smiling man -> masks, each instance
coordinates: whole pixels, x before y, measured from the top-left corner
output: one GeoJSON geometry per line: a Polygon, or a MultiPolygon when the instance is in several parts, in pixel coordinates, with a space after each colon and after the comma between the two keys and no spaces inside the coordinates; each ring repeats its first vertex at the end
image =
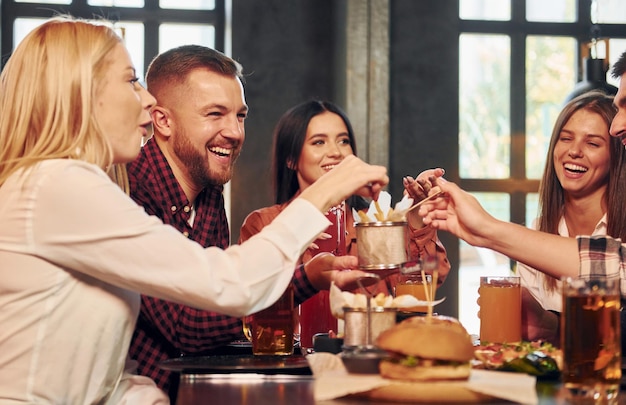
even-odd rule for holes
{"type": "MultiPolygon", "coordinates": [[[[241,151],[245,136],[244,123],[248,109],[245,101],[241,65],[216,50],[200,46],[190,45],[172,49],[157,56],[150,64],[146,77],[148,89],[158,100],[151,112],[155,135],[146,142],[138,158],[127,166],[132,198],[146,209],[147,213],[156,216],[202,246],[218,246],[225,249],[229,244],[229,229],[224,206],[223,185],[231,179],[235,162],[241,151]]],[[[130,350],[130,357],[138,361],[138,373],[149,376],[175,400],[178,376],[160,368],[157,364],[163,360],[189,353],[195,353],[215,348],[242,337],[240,319],[193,308],[142,295],[141,309],[130,350]]]]}
{"type": "MultiPolygon", "coordinates": [[[[156,216],[202,246],[217,246],[223,248],[229,245],[229,231],[222,192],[224,184],[231,179],[235,162],[240,153],[245,136],[244,123],[248,109],[245,100],[241,65],[214,49],[194,45],[186,45],[165,52],[157,56],[149,66],[146,78],[148,89],[158,100],[151,112],[155,136],[146,142],[138,158],[127,166],[131,197],[146,209],[146,213],[156,216]]],[[[141,309],[130,349],[130,357],[138,362],[138,373],[153,378],[175,403],[179,375],[160,368],[158,362],[183,355],[203,353],[215,349],[219,350],[231,341],[244,338],[240,319],[142,295],[141,309]]],[[[349,288],[364,273],[360,271],[341,272],[340,269],[357,268],[357,257],[318,256],[305,265],[297,267],[292,278],[296,300],[298,304],[320,291],[328,289],[332,280],[341,288],[349,288]]]]}

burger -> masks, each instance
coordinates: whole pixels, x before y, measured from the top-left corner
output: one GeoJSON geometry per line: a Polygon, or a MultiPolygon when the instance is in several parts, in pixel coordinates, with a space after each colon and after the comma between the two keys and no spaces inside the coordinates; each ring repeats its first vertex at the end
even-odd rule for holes
{"type": "Polygon", "coordinates": [[[440,316],[412,317],[381,333],[376,340],[376,346],[386,351],[389,355],[379,362],[379,370],[382,377],[396,380],[415,381],[464,380],[469,378],[471,367],[470,362],[474,356],[474,349],[471,338],[463,326],[455,318],[440,316]]]}

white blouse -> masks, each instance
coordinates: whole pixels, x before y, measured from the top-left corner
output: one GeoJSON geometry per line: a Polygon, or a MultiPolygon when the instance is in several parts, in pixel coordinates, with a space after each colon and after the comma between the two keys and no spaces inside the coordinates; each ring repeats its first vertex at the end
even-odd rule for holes
{"type": "MultiPolygon", "coordinates": [[[[557,280],[556,290],[552,291],[545,290],[544,282],[545,278],[543,273],[520,262],[517,262],[517,270],[520,277],[520,281],[522,286],[527,288],[531,294],[542,306],[546,310],[551,310],[561,312],[562,308],[561,280],[557,280]]],[[[596,226],[591,236],[605,236],[607,231],[607,218],[605,213],[596,226]]],[[[566,222],[564,217],[561,217],[558,227],[558,235],[565,237],[569,237],[569,233],[566,222]]],[[[537,229],[537,220],[533,221],[533,229],[537,229]]]]}
{"type": "Polygon", "coordinates": [[[140,293],[234,316],[240,316],[263,309],[278,299],[290,281],[298,258],[309,244],[329,225],[323,214],[306,200],[297,199],[260,233],[241,245],[222,250],[218,248],[203,248],[157,218],[148,215],[96,166],[75,160],[47,160],[26,173],[14,174],[0,188],[0,403],[39,403],[72,404],[105,403],[120,395],[118,388],[126,389],[127,380],[122,381],[127,351],[138,313],[140,293]]]}

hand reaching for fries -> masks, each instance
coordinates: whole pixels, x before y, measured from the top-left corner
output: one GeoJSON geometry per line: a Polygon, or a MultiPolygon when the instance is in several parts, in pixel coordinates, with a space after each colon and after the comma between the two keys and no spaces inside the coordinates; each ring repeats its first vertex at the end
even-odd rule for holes
{"type": "Polygon", "coordinates": [[[358,259],[354,256],[336,256],[327,252],[323,252],[318,254],[304,264],[305,273],[311,284],[318,290],[329,290],[332,281],[342,289],[353,289],[358,287],[357,280],[364,276],[366,272],[359,270],[352,270],[358,268],[358,259]]]}
{"type": "MultiPolygon", "coordinates": [[[[405,189],[404,193],[414,199],[416,203],[433,194],[441,190],[436,185],[436,178],[444,176],[445,171],[441,168],[437,168],[435,169],[429,169],[422,172],[414,179],[410,176],[403,177],[403,184],[405,189]]],[[[408,213],[407,219],[411,227],[415,229],[421,229],[424,225],[421,217],[417,213],[414,209],[413,211],[408,213]]]]}
{"type": "Polygon", "coordinates": [[[409,195],[416,203],[440,190],[436,185],[436,178],[441,177],[445,174],[444,169],[440,168],[429,169],[422,172],[414,179],[410,176],[403,177],[403,184],[405,189],[405,193],[409,195]]]}

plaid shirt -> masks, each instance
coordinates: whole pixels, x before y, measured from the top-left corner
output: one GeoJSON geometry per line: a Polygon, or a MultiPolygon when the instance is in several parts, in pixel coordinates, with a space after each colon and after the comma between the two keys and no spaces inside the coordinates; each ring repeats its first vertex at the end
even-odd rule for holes
{"type": "MultiPolygon", "coordinates": [[[[241,319],[213,312],[201,310],[155,298],[142,295],[141,309],[129,351],[130,357],[138,362],[138,373],[152,378],[174,400],[179,375],[160,368],[157,364],[166,359],[188,354],[198,353],[223,346],[234,340],[243,339],[241,319]]],[[[196,214],[193,227],[188,224],[192,204],[187,198],[175,177],[165,157],[154,140],[150,140],[142,149],[137,159],[128,165],[131,196],[137,203],[143,206],[148,214],[157,216],[165,223],[172,226],[189,238],[206,247],[212,246],[227,247],[229,243],[229,229],[225,211],[222,186],[207,187],[198,195],[194,203],[196,214]]],[[[300,299],[305,299],[317,292],[310,284],[302,268],[297,268],[294,277],[294,286],[300,299]]]]}
{"type": "Polygon", "coordinates": [[[626,250],[620,239],[616,239],[608,236],[577,236],[579,251],[580,267],[579,274],[582,276],[591,275],[599,276],[620,275],[620,286],[623,297],[626,293],[626,257],[624,257],[626,250]]]}
{"type": "Polygon", "coordinates": [[[621,240],[606,236],[577,236],[580,264],[579,274],[582,276],[590,275],[601,276],[610,276],[619,275],[620,279],[620,284],[622,307],[620,312],[621,338],[622,353],[626,353],[626,310],[624,306],[626,302],[626,246],[622,244],[621,240]]]}

